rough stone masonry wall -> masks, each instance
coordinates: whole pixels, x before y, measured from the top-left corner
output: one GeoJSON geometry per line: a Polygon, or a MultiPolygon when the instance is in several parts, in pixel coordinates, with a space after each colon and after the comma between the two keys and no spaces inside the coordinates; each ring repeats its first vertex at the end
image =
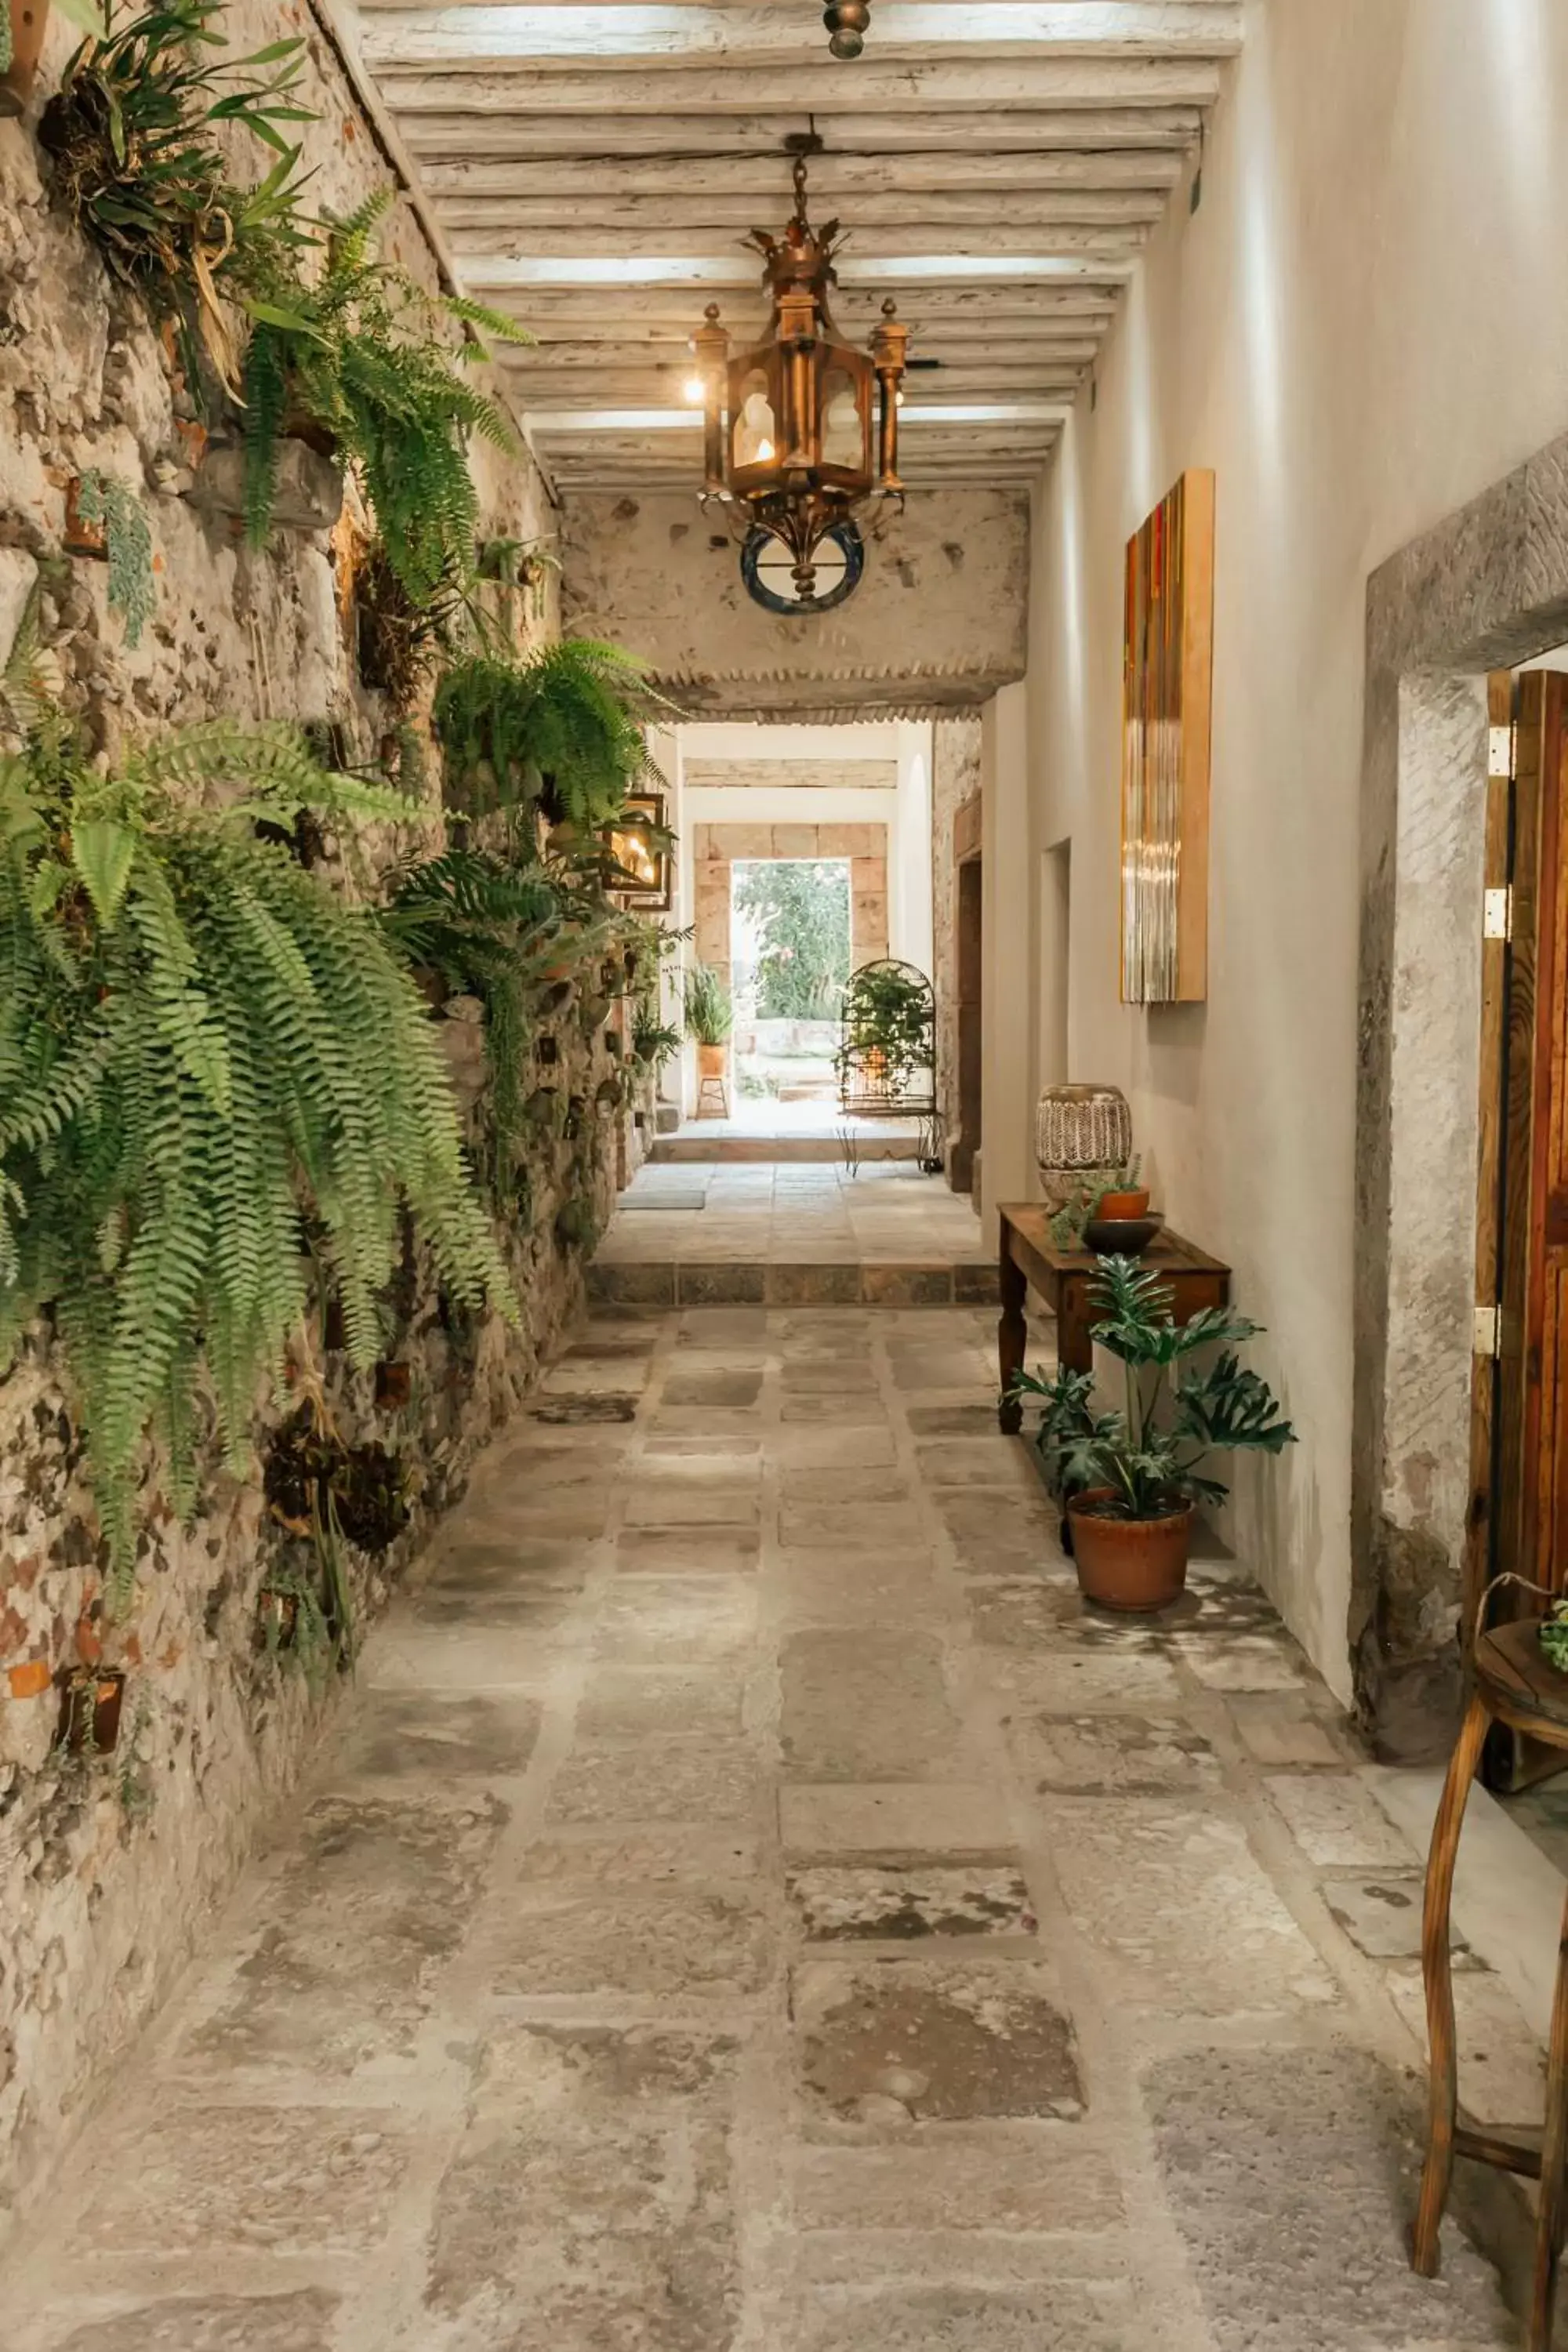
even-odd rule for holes
{"type": "MultiPolygon", "coordinates": [[[[89,2105],[234,1876],[268,1811],[287,1795],[330,1701],[312,1700],[301,1676],[257,1648],[256,1593],[265,1566],[289,1540],[267,1515],[258,1483],[214,1475],[189,1534],[154,1506],[131,1614],[121,1633],[104,1632],[98,1549],[68,1402],[42,1328],[0,1394],[0,2206],[38,2189],[66,2130],[89,2105]],[[89,1769],[62,1766],[55,1752],[60,1670],[103,1642],[129,1672],[120,1749],[89,1769]]],[[[156,337],[50,201],[33,133],[37,112],[75,37],[57,18],[30,117],[0,123],[0,660],[26,592],[45,565],[44,629],[62,668],[65,698],[107,751],[159,724],[219,715],[341,719],[367,757],[390,722],[382,701],[358,688],[337,598],[330,500],[312,527],[283,531],[263,555],[244,551],[234,521],[205,497],[225,466],[172,389],[156,337]],[[104,566],[59,559],[68,481],[91,466],[126,478],[144,498],[156,551],[157,614],[134,654],[106,607],[104,566]]],[[[373,1436],[400,1452],[418,1487],[415,1525],[381,1560],[352,1563],[360,1615],[376,1610],[432,1516],[461,1490],[475,1450],[524,1390],[581,1296],[581,1251],[558,1240],[553,1221],[567,1194],[585,1185],[602,1220],[627,1139],[593,1097],[615,1065],[604,1039],[569,1005],[539,1040],[539,1083],[557,1089],[539,1134],[513,1256],[522,1298],[522,1328],[455,1327],[413,1253],[387,1351],[406,1370],[407,1402],[377,1408],[373,1385],[325,1351],[321,1369],[348,1441],[373,1436]]],[[[226,13],[236,55],[296,30],[310,41],[305,138],[312,207],[344,211],[390,175],[323,34],[305,8],[242,1],[226,13]]],[[[531,460],[480,449],[477,460],[488,530],[527,541],[550,531],[549,499],[531,460]]],[[[432,286],[437,268],[410,209],[399,202],[384,248],[432,286]]],[[[471,1079],[483,1050],[459,1003],[447,1027],[456,1075],[471,1079]]],[[[553,593],[530,615],[535,635],[554,631],[553,593]]]]}

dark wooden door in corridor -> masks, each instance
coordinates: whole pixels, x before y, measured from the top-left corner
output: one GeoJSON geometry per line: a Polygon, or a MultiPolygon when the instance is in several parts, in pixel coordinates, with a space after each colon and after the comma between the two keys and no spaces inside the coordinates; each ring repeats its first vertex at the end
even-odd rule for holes
{"type": "MultiPolygon", "coordinates": [[[[1509,1571],[1553,1595],[1568,1589],[1568,842],[1567,838],[1568,675],[1533,671],[1490,679],[1491,751],[1487,816],[1482,1012],[1481,1140],[1477,1249],[1477,1332],[1471,1549],[1465,1635],[1471,1637],[1481,1591],[1493,1578],[1509,1571]]],[[[1506,1782],[1536,1776],[1525,1756],[1494,1759],[1495,1777],[1506,1782]]],[[[1507,1596],[1503,1614],[1539,1613],[1542,1601],[1521,1590],[1507,1596]]]]}

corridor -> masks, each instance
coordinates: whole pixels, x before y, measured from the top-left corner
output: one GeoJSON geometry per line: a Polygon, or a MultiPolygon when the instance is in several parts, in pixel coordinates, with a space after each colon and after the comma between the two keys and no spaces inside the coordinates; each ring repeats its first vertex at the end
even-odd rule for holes
{"type": "MultiPolygon", "coordinates": [[[[1207,1558],[1168,1620],[1123,1623],[1085,1612],[1024,1448],[994,1433],[993,1315],[987,1308],[778,1309],[599,1310],[488,1456],[416,1578],[378,1625],[318,1769],[140,2053],[120,2068],[1,2299],[5,2352],[1483,2352],[1516,2342],[1491,2271],[1450,2221],[1441,2283],[1418,2282],[1405,2262],[1418,2082],[1418,1859],[1375,1806],[1326,1695],[1238,1563],[1207,1558]]],[[[1536,2111],[1536,2049],[1494,1976],[1460,1977],[1468,2098],[1491,2120],[1536,2111]]]]}

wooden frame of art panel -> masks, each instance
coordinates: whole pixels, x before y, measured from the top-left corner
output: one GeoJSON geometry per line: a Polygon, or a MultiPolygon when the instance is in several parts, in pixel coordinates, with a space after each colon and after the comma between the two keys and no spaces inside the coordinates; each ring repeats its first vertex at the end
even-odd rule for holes
{"type": "Polygon", "coordinates": [[[1203,1001],[1206,989],[1215,478],[1212,470],[1188,469],[1127,544],[1125,571],[1121,837],[1121,995],[1124,1003],[1154,1003],[1203,1001]]]}

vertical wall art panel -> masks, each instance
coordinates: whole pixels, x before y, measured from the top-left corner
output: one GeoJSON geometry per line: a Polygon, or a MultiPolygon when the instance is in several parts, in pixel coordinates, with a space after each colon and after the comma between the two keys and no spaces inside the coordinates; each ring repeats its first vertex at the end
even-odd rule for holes
{"type": "Polygon", "coordinates": [[[1121,992],[1124,1002],[1149,1003],[1198,1001],[1205,997],[1215,505],[1215,475],[1205,469],[1186,472],[1127,545],[1125,591],[1121,887],[1121,992]]]}

